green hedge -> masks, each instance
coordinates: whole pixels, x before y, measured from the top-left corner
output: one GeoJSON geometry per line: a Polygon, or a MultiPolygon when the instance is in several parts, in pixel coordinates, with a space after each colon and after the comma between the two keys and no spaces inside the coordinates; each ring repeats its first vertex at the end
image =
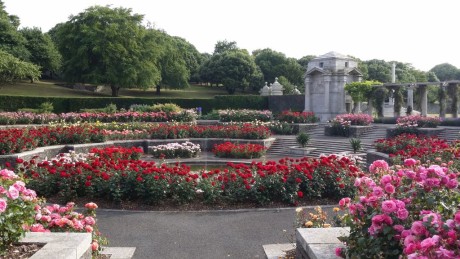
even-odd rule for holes
{"type": "Polygon", "coordinates": [[[53,103],[54,113],[71,112],[77,112],[83,109],[103,108],[111,103],[116,104],[118,109],[123,108],[127,109],[131,104],[148,104],[150,105],[160,103],[174,103],[183,108],[192,108],[201,107],[204,114],[214,109],[252,109],[263,110],[268,109],[268,101],[267,97],[246,95],[238,96],[216,96],[212,99],[196,99],[174,98],[122,98],[104,97],[82,98],[58,97],[40,97],[18,96],[0,96],[0,110],[7,111],[17,111],[18,109],[27,108],[38,109],[40,104],[44,102],[49,102],[53,103]]]}

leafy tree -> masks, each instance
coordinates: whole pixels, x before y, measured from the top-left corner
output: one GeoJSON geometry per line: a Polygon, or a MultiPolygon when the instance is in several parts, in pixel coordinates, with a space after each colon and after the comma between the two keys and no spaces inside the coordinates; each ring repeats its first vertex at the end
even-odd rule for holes
{"type": "Polygon", "coordinates": [[[431,69],[430,68],[430,72],[434,72],[438,79],[442,81],[455,80],[456,80],[460,79],[460,70],[456,67],[448,63],[445,63],[437,65],[431,69]]]}
{"type": "Polygon", "coordinates": [[[306,71],[308,66],[308,63],[315,58],[317,57],[314,55],[308,55],[303,57],[296,61],[300,64],[298,65],[301,65],[303,69],[303,71],[306,71]]]}
{"type": "MultiPolygon", "coordinates": [[[[149,46],[153,49],[157,49],[158,53],[159,53],[158,66],[161,72],[161,78],[160,83],[156,85],[156,93],[160,95],[160,89],[165,87],[177,89],[188,87],[188,81],[190,76],[190,72],[187,66],[187,62],[185,58],[187,54],[183,48],[184,46],[184,42],[173,37],[164,32],[152,29],[148,29],[148,34],[153,40],[153,45],[149,46]]],[[[191,65],[194,61],[189,60],[191,65]]]]}
{"type": "Polygon", "coordinates": [[[237,50],[239,49],[236,42],[234,41],[230,41],[225,40],[221,41],[218,41],[215,45],[215,47],[213,55],[218,54],[222,54],[227,51],[233,50],[237,50]]]}
{"type": "Polygon", "coordinates": [[[302,79],[304,71],[301,65],[297,61],[296,59],[291,58],[287,58],[283,53],[272,50],[268,48],[267,49],[257,50],[254,51],[253,54],[256,63],[261,69],[264,75],[264,80],[268,82],[274,82],[276,77],[285,76],[291,83],[299,85],[304,83],[302,79]]]}
{"type": "Polygon", "coordinates": [[[260,68],[256,64],[256,68],[254,72],[250,77],[249,86],[253,91],[259,91],[264,85],[264,79],[263,74],[260,68]]]}
{"type": "Polygon", "coordinates": [[[185,62],[188,72],[190,76],[190,81],[196,82],[200,82],[199,71],[200,66],[204,60],[204,58],[202,54],[198,52],[198,51],[195,46],[188,42],[184,39],[179,37],[172,37],[175,39],[178,50],[182,57],[182,58],[185,62]]]}
{"type": "Polygon", "coordinates": [[[16,83],[15,82],[22,79],[27,78],[33,81],[38,79],[40,75],[40,70],[39,66],[33,64],[28,62],[23,61],[4,51],[0,49],[0,85],[16,83]]]}
{"type": "Polygon", "coordinates": [[[20,24],[20,21],[18,17],[14,15],[9,15],[5,10],[4,2],[0,0],[0,50],[3,50],[24,61],[28,61],[30,53],[25,46],[26,41],[22,35],[18,32],[18,28],[20,24]]]}
{"type": "Polygon", "coordinates": [[[383,60],[380,60],[375,59],[367,61],[364,62],[367,66],[368,73],[367,80],[379,81],[384,83],[391,82],[391,65],[383,60]]]}
{"type": "Polygon", "coordinates": [[[59,69],[61,62],[61,56],[48,34],[43,34],[40,28],[35,27],[33,28],[24,28],[19,31],[26,40],[26,47],[31,54],[30,58],[30,62],[40,66],[42,70],[42,74],[47,71],[51,72],[55,72],[59,69]]]}
{"type": "Polygon", "coordinates": [[[233,50],[231,51],[227,51],[221,54],[217,54],[222,57],[220,57],[216,65],[217,71],[216,71],[221,77],[222,83],[226,89],[229,94],[234,94],[237,89],[243,90],[244,91],[247,86],[248,88],[252,75],[257,71],[256,65],[253,59],[246,50],[233,50]]]}
{"type": "Polygon", "coordinates": [[[286,77],[282,76],[281,75],[278,79],[278,81],[282,86],[283,84],[284,89],[283,94],[285,95],[294,94],[294,89],[297,87],[291,83],[286,77]]]}
{"type": "Polygon", "coordinates": [[[434,72],[430,71],[428,72],[427,73],[427,81],[430,82],[440,82],[439,78],[438,78],[434,72]]]}
{"type": "Polygon", "coordinates": [[[157,66],[157,61],[160,54],[155,41],[142,25],[143,16],[138,14],[132,14],[131,9],[94,6],[75,16],[71,16],[69,21],[61,25],[56,29],[55,38],[63,59],[62,71],[65,79],[71,82],[78,82],[110,85],[112,92],[112,96],[118,96],[119,88],[135,87],[144,89],[159,84],[161,77],[161,72],[157,66]]]}

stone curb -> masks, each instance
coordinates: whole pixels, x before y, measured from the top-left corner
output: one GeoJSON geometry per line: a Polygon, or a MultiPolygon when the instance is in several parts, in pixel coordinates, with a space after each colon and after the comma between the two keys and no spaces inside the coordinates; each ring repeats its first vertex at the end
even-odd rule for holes
{"type": "Polygon", "coordinates": [[[27,243],[45,243],[45,245],[32,256],[31,259],[82,259],[91,258],[91,244],[92,238],[90,233],[46,233],[28,232],[20,242],[27,243]]]}

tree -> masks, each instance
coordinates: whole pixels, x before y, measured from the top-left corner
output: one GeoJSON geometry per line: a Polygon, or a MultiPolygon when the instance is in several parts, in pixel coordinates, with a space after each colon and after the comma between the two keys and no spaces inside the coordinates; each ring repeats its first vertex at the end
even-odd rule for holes
{"type": "Polygon", "coordinates": [[[455,80],[456,80],[460,79],[460,70],[456,67],[448,63],[445,63],[437,65],[431,69],[430,68],[430,72],[434,72],[438,79],[442,81],[455,80]]]}
{"type": "Polygon", "coordinates": [[[308,63],[315,58],[317,57],[314,55],[308,55],[303,57],[296,61],[300,64],[298,65],[301,65],[303,69],[303,71],[306,71],[308,66],[308,63]]]}
{"type": "Polygon", "coordinates": [[[268,82],[274,82],[276,77],[285,76],[291,83],[300,85],[304,83],[302,79],[304,71],[301,65],[298,63],[296,59],[291,58],[287,58],[283,53],[271,50],[272,49],[266,48],[268,49],[256,50],[252,53],[255,58],[255,61],[262,71],[264,75],[264,80],[268,82]]]}
{"type": "Polygon", "coordinates": [[[204,60],[204,58],[202,54],[198,52],[198,51],[195,46],[188,42],[184,39],[179,37],[172,37],[175,39],[178,50],[182,57],[182,58],[185,62],[188,72],[190,76],[190,81],[196,82],[200,82],[199,71],[200,66],[204,60]]]}
{"type": "Polygon", "coordinates": [[[18,32],[18,28],[20,24],[20,21],[18,17],[14,15],[9,15],[5,10],[4,3],[0,0],[0,50],[3,50],[24,61],[29,61],[30,52],[25,48],[26,41],[22,35],[18,32]]]}
{"type": "Polygon", "coordinates": [[[9,84],[15,83],[18,79],[19,80],[26,78],[30,79],[32,81],[37,80],[40,76],[40,69],[38,66],[28,62],[23,61],[6,52],[7,51],[0,50],[0,85],[9,84]]]}
{"type": "Polygon", "coordinates": [[[218,41],[215,45],[215,47],[213,55],[218,54],[222,54],[227,51],[233,50],[237,50],[239,49],[236,42],[234,41],[230,41],[225,40],[221,41],[218,41]]]}
{"type": "Polygon", "coordinates": [[[24,28],[19,31],[26,40],[26,47],[31,54],[30,57],[30,62],[40,66],[42,74],[47,71],[50,72],[56,72],[60,68],[61,60],[61,56],[48,34],[43,34],[41,29],[35,27],[33,28],[24,28]]]}
{"type": "Polygon", "coordinates": [[[368,72],[368,76],[367,80],[379,81],[380,82],[386,83],[391,82],[391,65],[383,60],[380,60],[375,59],[367,61],[363,62],[367,65],[368,72]]]}
{"type": "Polygon", "coordinates": [[[222,57],[220,57],[216,65],[216,72],[221,75],[222,84],[223,84],[229,94],[234,94],[237,89],[244,90],[248,87],[252,77],[257,70],[256,65],[253,59],[246,50],[233,50],[231,51],[227,51],[221,54],[217,54],[222,57]]]}
{"type": "Polygon", "coordinates": [[[75,16],[71,16],[69,21],[61,25],[56,29],[55,38],[63,59],[62,73],[65,79],[71,82],[77,82],[110,85],[112,92],[112,96],[118,96],[119,88],[135,87],[144,89],[159,84],[161,77],[161,72],[156,64],[161,51],[157,49],[154,39],[142,25],[143,16],[138,14],[132,14],[131,9],[94,6],[75,16]]]}

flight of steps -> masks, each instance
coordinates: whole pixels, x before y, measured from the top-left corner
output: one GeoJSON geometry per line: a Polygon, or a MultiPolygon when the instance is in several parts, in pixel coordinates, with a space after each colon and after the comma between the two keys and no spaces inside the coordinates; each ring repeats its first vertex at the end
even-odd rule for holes
{"type": "Polygon", "coordinates": [[[444,139],[445,139],[449,142],[455,141],[456,140],[460,140],[460,128],[456,127],[445,127],[445,128],[444,132],[439,135],[439,138],[444,139]]]}

